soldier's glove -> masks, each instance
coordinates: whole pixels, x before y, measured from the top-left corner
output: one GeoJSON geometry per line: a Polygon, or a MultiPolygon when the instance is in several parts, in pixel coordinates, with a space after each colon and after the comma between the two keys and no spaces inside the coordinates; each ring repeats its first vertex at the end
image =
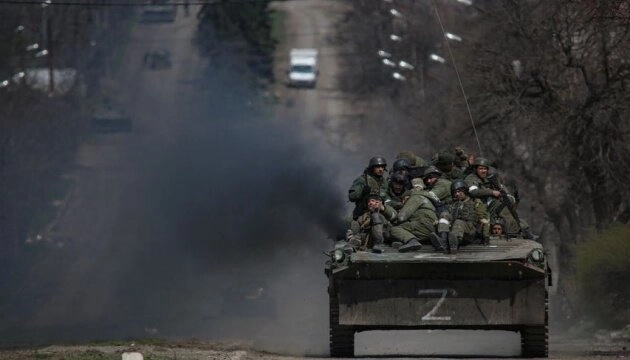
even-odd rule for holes
{"type": "Polygon", "coordinates": [[[369,185],[365,185],[362,190],[362,195],[365,196],[369,195],[371,192],[371,187],[369,185]]]}
{"type": "Polygon", "coordinates": [[[386,202],[386,205],[388,205],[392,207],[392,208],[397,210],[401,208],[402,208],[403,204],[401,201],[396,201],[388,200],[388,202],[386,202]]]}

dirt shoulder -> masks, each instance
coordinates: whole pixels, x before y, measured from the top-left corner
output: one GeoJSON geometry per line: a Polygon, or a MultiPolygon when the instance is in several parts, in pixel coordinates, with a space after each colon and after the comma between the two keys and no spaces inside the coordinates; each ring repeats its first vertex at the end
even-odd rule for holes
{"type": "Polygon", "coordinates": [[[8,350],[0,350],[0,359],[14,360],[47,359],[53,360],[72,359],[80,360],[87,359],[121,359],[123,354],[138,353],[145,359],[159,360],[164,359],[185,359],[248,360],[284,359],[288,360],[299,359],[294,357],[287,357],[248,350],[246,344],[225,342],[219,343],[182,342],[174,341],[153,345],[145,344],[141,345],[130,343],[126,345],[99,345],[51,346],[34,349],[8,350]]]}

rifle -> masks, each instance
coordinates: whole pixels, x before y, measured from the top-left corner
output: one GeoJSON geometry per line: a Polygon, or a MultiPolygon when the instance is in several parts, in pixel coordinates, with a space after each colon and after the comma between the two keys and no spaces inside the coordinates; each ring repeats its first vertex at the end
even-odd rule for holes
{"type": "Polygon", "coordinates": [[[510,213],[516,221],[518,227],[519,233],[522,231],[521,227],[521,223],[519,217],[510,200],[507,192],[503,186],[499,183],[496,175],[492,174],[487,176],[487,179],[493,188],[501,193],[500,199],[503,205],[508,209],[510,213]]]}

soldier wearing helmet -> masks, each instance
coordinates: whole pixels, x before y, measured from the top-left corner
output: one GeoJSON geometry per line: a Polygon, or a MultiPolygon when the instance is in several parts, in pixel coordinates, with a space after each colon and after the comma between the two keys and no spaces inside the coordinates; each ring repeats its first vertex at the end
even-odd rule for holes
{"type": "Polygon", "coordinates": [[[389,181],[387,197],[385,200],[385,204],[391,206],[393,209],[398,210],[403,207],[403,198],[406,191],[410,189],[410,184],[408,179],[406,175],[402,173],[395,173],[390,177],[389,181]]]}
{"type": "Polygon", "coordinates": [[[463,177],[463,173],[458,167],[454,166],[455,156],[451,152],[447,151],[443,151],[436,154],[433,158],[433,165],[443,173],[442,177],[451,181],[463,177]]]}
{"type": "Polygon", "coordinates": [[[409,160],[405,158],[402,158],[395,160],[392,166],[392,176],[397,174],[401,174],[405,176],[405,178],[407,178],[409,174],[409,170],[411,167],[409,160]]]}
{"type": "Polygon", "coordinates": [[[382,198],[377,194],[373,193],[367,196],[367,210],[356,219],[352,221],[349,233],[347,234],[348,242],[353,246],[361,250],[370,249],[374,252],[378,253],[382,253],[385,240],[389,239],[389,235],[391,226],[390,222],[397,214],[395,210],[389,206],[384,204],[382,198]]]}
{"type": "Polygon", "coordinates": [[[502,184],[497,171],[486,158],[478,157],[471,163],[472,173],[467,176],[465,180],[469,187],[470,196],[481,199],[487,206],[489,214],[492,218],[501,217],[505,222],[505,229],[508,236],[513,237],[522,236],[529,239],[537,239],[536,235],[532,234],[527,223],[519,218],[515,208],[516,198],[507,192],[507,188],[502,184]]]}
{"type": "Polygon", "coordinates": [[[408,164],[408,176],[410,181],[415,178],[419,178],[422,177],[422,174],[427,165],[426,161],[422,157],[416,156],[413,152],[409,151],[402,151],[396,156],[396,160],[404,159],[408,164]]]}
{"type": "Polygon", "coordinates": [[[436,209],[433,201],[440,201],[436,198],[432,200],[433,193],[424,190],[421,178],[412,179],[413,188],[405,194],[402,208],[399,210],[397,216],[391,221],[396,225],[391,228],[391,240],[394,242],[404,243],[398,249],[399,252],[409,252],[416,251],[422,248],[422,243],[430,243],[430,236],[434,229],[434,225],[437,220],[436,209]]]}
{"type": "Polygon", "coordinates": [[[450,191],[451,181],[443,177],[443,173],[436,167],[432,165],[425,169],[423,176],[423,180],[426,190],[434,193],[439,199],[442,203],[447,204],[451,202],[451,196],[450,191]]]}
{"type": "Polygon", "coordinates": [[[481,200],[469,197],[468,186],[462,179],[453,181],[450,188],[453,200],[452,204],[449,205],[447,213],[441,214],[438,224],[438,232],[441,236],[435,238],[445,250],[449,248],[451,253],[455,253],[459,246],[475,243],[487,243],[489,236],[489,218],[486,206],[481,200]],[[443,235],[449,232],[448,236],[443,235]],[[449,243],[447,248],[446,240],[449,243]]]}
{"type": "Polygon", "coordinates": [[[348,200],[356,204],[353,213],[353,218],[355,220],[367,210],[367,199],[369,194],[375,194],[383,198],[387,198],[387,190],[388,186],[385,174],[387,166],[387,162],[385,158],[381,156],[375,156],[370,159],[368,165],[361,176],[357,177],[352,184],[348,191],[348,200]]]}
{"type": "Polygon", "coordinates": [[[471,165],[472,171],[464,180],[468,185],[470,196],[481,199],[487,203],[489,198],[495,198],[497,199],[501,197],[500,191],[494,189],[487,177],[490,166],[490,162],[485,158],[481,157],[477,157],[471,165]]]}

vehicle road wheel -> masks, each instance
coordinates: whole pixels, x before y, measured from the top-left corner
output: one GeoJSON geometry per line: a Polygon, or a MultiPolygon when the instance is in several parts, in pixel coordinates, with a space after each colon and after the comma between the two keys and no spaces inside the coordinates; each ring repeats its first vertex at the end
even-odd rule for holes
{"type": "Polygon", "coordinates": [[[339,325],[339,304],[336,296],[330,296],[330,357],[354,357],[354,331],[352,327],[339,325]]]}

